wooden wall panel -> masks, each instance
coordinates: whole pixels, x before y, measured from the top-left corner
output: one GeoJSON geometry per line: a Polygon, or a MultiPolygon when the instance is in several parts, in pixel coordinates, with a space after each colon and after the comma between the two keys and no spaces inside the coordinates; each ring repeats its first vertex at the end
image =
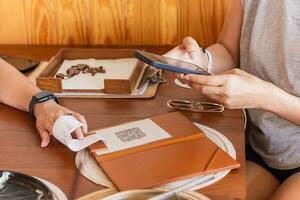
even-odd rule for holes
{"type": "Polygon", "coordinates": [[[54,1],[50,0],[32,0],[28,1],[24,1],[25,22],[26,26],[25,31],[26,29],[27,37],[27,43],[30,44],[54,44],[58,42],[57,40],[57,36],[56,27],[54,26],[55,22],[54,1]]]}
{"type": "Polygon", "coordinates": [[[181,23],[182,29],[181,33],[184,34],[181,36],[182,38],[189,35],[195,38],[202,46],[206,46],[216,41],[221,30],[230,1],[228,0],[182,0],[182,10],[181,23]]]}
{"type": "Polygon", "coordinates": [[[161,43],[173,45],[171,44],[177,44],[179,41],[179,28],[180,24],[178,24],[178,20],[180,19],[180,14],[181,2],[177,0],[160,0],[159,3],[159,22],[158,20],[159,26],[158,28],[159,32],[159,41],[158,39],[159,44],[161,43]]]}
{"type": "Polygon", "coordinates": [[[223,24],[224,19],[230,0],[9,0],[0,0],[0,17],[1,21],[0,30],[0,44],[59,44],[116,45],[175,45],[181,42],[184,37],[189,35],[194,37],[202,46],[206,46],[216,41],[223,24]]]}
{"type": "Polygon", "coordinates": [[[124,40],[123,44],[125,45],[140,44],[142,43],[142,34],[141,27],[142,27],[141,23],[142,21],[141,17],[142,9],[141,11],[142,0],[125,0],[124,3],[123,7],[124,13],[124,40]]]}
{"type": "Polygon", "coordinates": [[[25,28],[25,21],[24,16],[23,1],[17,0],[0,0],[0,20],[1,18],[0,25],[0,43],[8,44],[21,43],[27,43],[25,28]]]}
{"type": "Polygon", "coordinates": [[[215,40],[215,35],[212,35],[214,31],[212,26],[213,22],[213,0],[200,0],[196,2],[195,2],[191,0],[187,0],[186,11],[182,18],[186,20],[186,30],[184,30],[184,33],[193,37],[199,41],[201,45],[207,45],[207,43],[211,43],[212,40],[215,40]]]}
{"type": "MultiPolygon", "coordinates": [[[[55,23],[58,39],[58,44],[88,44],[88,25],[90,10],[89,1],[85,0],[55,0],[55,17],[56,15],[55,23]]],[[[29,1],[25,0],[23,1],[29,1]]]]}
{"type": "Polygon", "coordinates": [[[213,25],[214,25],[213,28],[215,30],[219,33],[221,31],[225,17],[226,17],[227,11],[229,7],[229,5],[228,1],[220,0],[214,2],[214,13],[213,18],[214,16],[213,25]]]}
{"type": "Polygon", "coordinates": [[[122,44],[124,37],[124,19],[123,0],[91,0],[90,2],[91,12],[91,16],[89,26],[90,24],[90,44],[96,45],[97,44],[104,44],[113,45],[122,44]]]}
{"type": "Polygon", "coordinates": [[[158,45],[159,31],[159,0],[139,0],[141,1],[140,6],[140,22],[139,27],[141,31],[140,33],[141,39],[141,43],[144,44],[148,45],[149,44],[158,45]]]}

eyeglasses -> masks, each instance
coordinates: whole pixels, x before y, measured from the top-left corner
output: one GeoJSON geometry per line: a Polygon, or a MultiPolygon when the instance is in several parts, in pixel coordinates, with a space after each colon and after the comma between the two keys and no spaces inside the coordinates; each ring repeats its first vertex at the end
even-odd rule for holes
{"type": "Polygon", "coordinates": [[[175,100],[169,99],[167,102],[167,106],[171,108],[189,111],[196,112],[223,112],[224,110],[224,106],[220,104],[209,102],[192,101],[182,100],[175,100]]]}

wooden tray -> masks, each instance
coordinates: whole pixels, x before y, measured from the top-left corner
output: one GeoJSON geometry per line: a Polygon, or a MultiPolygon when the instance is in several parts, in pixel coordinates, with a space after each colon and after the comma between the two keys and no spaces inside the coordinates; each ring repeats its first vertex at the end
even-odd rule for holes
{"type": "Polygon", "coordinates": [[[36,83],[39,88],[56,93],[71,92],[93,92],[91,93],[99,92],[103,92],[107,94],[131,94],[136,87],[139,82],[143,72],[146,65],[144,63],[138,62],[134,67],[128,79],[104,79],[104,90],[84,90],[70,91],[64,89],[62,85],[63,80],[55,77],[55,75],[61,66],[64,60],[87,59],[93,58],[96,59],[111,59],[130,58],[134,58],[134,50],[130,49],[61,49],[50,61],[48,65],[36,80],[36,83]]]}

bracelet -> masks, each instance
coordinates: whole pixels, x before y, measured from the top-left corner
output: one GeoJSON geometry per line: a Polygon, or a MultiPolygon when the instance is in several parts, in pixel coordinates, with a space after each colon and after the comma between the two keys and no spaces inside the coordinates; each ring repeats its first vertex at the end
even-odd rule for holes
{"type": "Polygon", "coordinates": [[[208,72],[211,72],[212,66],[212,56],[210,52],[205,48],[201,48],[204,55],[205,55],[206,59],[207,63],[206,61],[204,68],[205,67],[208,72]]]}
{"type": "Polygon", "coordinates": [[[211,72],[212,68],[212,55],[209,50],[205,49],[206,54],[205,54],[207,57],[208,62],[207,65],[207,71],[210,72],[211,72]]]}

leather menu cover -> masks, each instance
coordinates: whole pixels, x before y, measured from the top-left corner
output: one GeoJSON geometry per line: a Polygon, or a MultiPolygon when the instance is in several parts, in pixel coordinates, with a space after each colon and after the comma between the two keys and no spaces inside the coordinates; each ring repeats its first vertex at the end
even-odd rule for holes
{"type": "Polygon", "coordinates": [[[203,132],[184,116],[178,112],[174,112],[157,116],[150,119],[163,129],[169,133],[172,137],[140,146],[99,156],[95,155],[95,151],[100,145],[91,145],[90,149],[100,166],[120,191],[135,189],[147,188],[164,184],[170,182],[188,178],[195,176],[216,172],[221,170],[237,168],[240,166],[238,162],[231,158],[228,154],[207,138],[203,132]]]}

